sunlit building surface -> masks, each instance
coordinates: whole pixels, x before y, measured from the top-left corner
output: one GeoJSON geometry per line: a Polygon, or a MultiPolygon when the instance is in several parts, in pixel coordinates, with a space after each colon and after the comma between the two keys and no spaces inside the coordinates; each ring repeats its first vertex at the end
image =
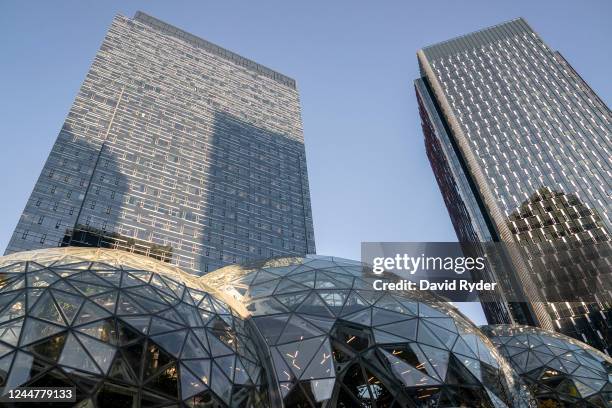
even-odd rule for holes
{"type": "Polygon", "coordinates": [[[57,246],[87,246],[116,248],[166,261],[199,275],[223,265],[278,256],[314,253],[315,248],[299,99],[294,80],[138,11],[133,19],[119,15],[115,17],[71,108],[9,243],[6,253],[57,246]]]}
{"type": "Polygon", "coordinates": [[[519,408],[532,406],[525,385],[480,330],[450,306],[372,290],[372,279],[357,262],[336,258],[314,256],[272,259],[247,266],[229,266],[199,278],[163,262],[117,250],[90,248],[56,248],[11,254],[0,259],[0,390],[2,394],[19,386],[75,387],[78,406],[101,407],[187,406],[208,407],[446,407],[519,408]]]}
{"type": "Polygon", "coordinates": [[[583,408],[605,408],[612,407],[612,360],[606,355],[581,342],[561,334],[527,326],[494,325],[482,327],[483,331],[529,386],[531,393],[536,399],[539,407],[554,408],[576,407],[583,408]]]}
{"type": "MultiPolygon", "coordinates": [[[[461,242],[499,241],[532,248],[556,243],[589,246],[610,242],[612,203],[610,191],[612,140],[612,117],[607,106],[559,53],[549,48],[524,20],[520,18],[424,48],[417,53],[422,77],[415,82],[428,155],[458,237],[461,242]]],[[[502,298],[484,307],[489,323],[511,323],[533,324],[564,333],[609,352],[612,345],[612,300],[609,295],[571,304],[544,302],[539,294],[538,281],[528,264],[515,256],[513,260],[515,270],[509,280],[528,302],[513,302],[502,298]]],[[[506,280],[494,274],[490,278],[503,284],[506,280]]]]}

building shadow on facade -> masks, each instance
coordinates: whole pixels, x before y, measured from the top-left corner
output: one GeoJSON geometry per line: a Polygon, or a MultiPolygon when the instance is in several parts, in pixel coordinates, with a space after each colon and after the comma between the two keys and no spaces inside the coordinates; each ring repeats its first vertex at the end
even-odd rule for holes
{"type": "Polygon", "coordinates": [[[166,153],[162,156],[153,154],[154,161],[142,154],[131,155],[119,145],[120,129],[112,129],[113,135],[99,146],[80,146],[92,152],[91,171],[74,224],[66,228],[60,245],[110,248],[122,250],[173,263],[196,274],[201,274],[229,264],[287,255],[301,255],[314,252],[313,228],[303,143],[290,137],[255,126],[226,113],[216,112],[211,132],[198,134],[199,128],[187,128],[187,124],[174,123],[176,135],[186,132],[199,141],[183,150],[175,149],[171,143],[158,151],[166,153]],[[173,176],[165,174],[172,168],[173,176]]]}

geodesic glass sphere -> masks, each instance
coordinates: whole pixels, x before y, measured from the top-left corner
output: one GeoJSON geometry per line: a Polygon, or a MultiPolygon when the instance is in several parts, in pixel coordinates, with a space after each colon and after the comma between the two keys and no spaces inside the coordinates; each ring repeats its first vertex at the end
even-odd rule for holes
{"type": "Polygon", "coordinates": [[[492,325],[481,328],[529,386],[540,407],[553,408],[580,407],[585,408],[612,407],[612,360],[604,354],[583,343],[564,335],[533,327],[516,325],[492,325]]]}
{"type": "Polygon", "coordinates": [[[230,305],[246,308],[268,345],[270,372],[275,372],[279,394],[286,407],[487,407],[525,407],[530,405],[526,390],[510,367],[500,356],[491,343],[477,328],[452,307],[416,299],[400,292],[394,293],[373,290],[372,279],[366,276],[361,263],[343,259],[310,255],[305,257],[276,259],[246,266],[231,266],[219,269],[200,278],[230,305]]]}
{"type": "Polygon", "coordinates": [[[76,387],[77,402],[88,407],[176,406],[180,405],[213,407],[234,406],[268,406],[266,385],[262,385],[261,365],[244,321],[221,301],[210,295],[200,281],[179,269],[150,258],[113,250],[74,248],[57,248],[19,253],[0,258],[0,389],[5,391],[18,386],[61,387],[76,387]]]}

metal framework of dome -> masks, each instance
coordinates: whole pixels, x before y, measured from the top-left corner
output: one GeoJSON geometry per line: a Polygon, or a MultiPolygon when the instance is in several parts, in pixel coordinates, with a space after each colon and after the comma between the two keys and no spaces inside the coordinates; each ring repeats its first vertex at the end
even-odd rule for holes
{"type": "Polygon", "coordinates": [[[273,406],[298,407],[493,407],[498,408],[531,406],[525,389],[514,372],[480,331],[455,309],[440,303],[430,303],[400,294],[372,290],[372,281],[360,263],[343,259],[310,255],[303,258],[281,258],[247,266],[227,266],[199,278],[228,304],[240,304],[245,306],[268,346],[268,369],[276,379],[277,392],[270,393],[281,397],[273,406]]]}
{"type": "MultiPolygon", "coordinates": [[[[373,291],[373,277],[361,263],[338,258],[314,256],[274,259],[244,266],[228,266],[198,278],[166,263],[120,251],[88,248],[56,248],[14,254],[0,258],[0,393],[21,386],[75,387],[78,406],[83,407],[274,407],[321,408],[362,406],[376,408],[421,407],[445,407],[518,408],[534,406],[523,381],[482,332],[452,306],[401,292],[373,291]]],[[[574,388],[591,403],[604,400],[609,386],[585,382],[579,378],[599,379],[602,374],[586,347],[570,343],[562,350],[573,354],[579,366],[570,374],[579,380],[574,388]],[[596,392],[586,397],[586,387],[596,392]]]]}
{"type": "Polygon", "coordinates": [[[220,300],[210,295],[202,283],[193,276],[169,265],[145,257],[114,250],[71,248],[58,248],[19,253],[0,258],[0,387],[4,392],[19,386],[46,387],[76,387],[77,402],[81,407],[186,406],[224,407],[229,406],[268,406],[266,383],[251,335],[243,319],[220,300]]]}
{"type": "Polygon", "coordinates": [[[539,406],[545,408],[567,408],[571,407],[586,408],[612,408],[612,361],[608,356],[585,344],[564,335],[529,326],[511,325],[492,325],[481,328],[528,385],[539,406]]]}

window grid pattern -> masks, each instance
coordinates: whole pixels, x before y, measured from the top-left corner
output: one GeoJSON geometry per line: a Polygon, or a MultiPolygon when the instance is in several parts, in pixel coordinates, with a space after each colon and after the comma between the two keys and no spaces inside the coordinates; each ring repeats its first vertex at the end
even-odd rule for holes
{"type": "MultiPolygon", "coordinates": [[[[456,151],[464,157],[474,158],[467,170],[477,186],[474,190],[486,202],[495,228],[504,239],[512,239],[524,245],[544,245],[551,242],[588,244],[611,241],[612,117],[608,108],[559,53],[550,49],[522,18],[511,21],[420,50],[419,61],[424,76],[438,87],[446,105],[444,115],[465,137],[467,143],[456,151]]],[[[556,329],[585,341],[603,350],[609,349],[612,338],[612,324],[609,319],[610,299],[603,299],[597,304],[549,304],[547,308],[556,329]]],[[[476,226],[478,220],[467,220],[476,226]]]]}
{"type": "Polygon", "coordinates": [[[146,18],[134,19],[116,16],[77,96],[7,248],[6,253],[62,245],[82,245],[118,248],[164,260],[200,274],[227,264],[274,256],[314,253],[315,247],[298,93],[287,81],[235,61],[168,32],[170,26],[149,25],[146,18]]]}
{"type": "MultiPolygon", "coordinates": [[[[576,233],[576,238],[583,240],[596,240],[609,239],[611,201],[610,197],[612,174],[610,159],[612,155],[612,127],[610,111],[593,92],[556,53],[549,49],[521,20],[509,23],[520,25],[521,31],[499,39],[491,38],[488,42],[434,59],[430,63],[460,125],[466,135],[499,205],[507,218],[541,187],[574,195],[584,204],[598,212],[604,227],[576,233]]],[[[580,224],[596,222],[590,214],[583,217],[571,217],[565,211],[566,222],[574,220],[580,224]]],[[[540,242],[540,236],[530,236],[532,242],[540,242]]],[[[498,26],[497,30],[504,30],[506,26],[498,26]]]]}

